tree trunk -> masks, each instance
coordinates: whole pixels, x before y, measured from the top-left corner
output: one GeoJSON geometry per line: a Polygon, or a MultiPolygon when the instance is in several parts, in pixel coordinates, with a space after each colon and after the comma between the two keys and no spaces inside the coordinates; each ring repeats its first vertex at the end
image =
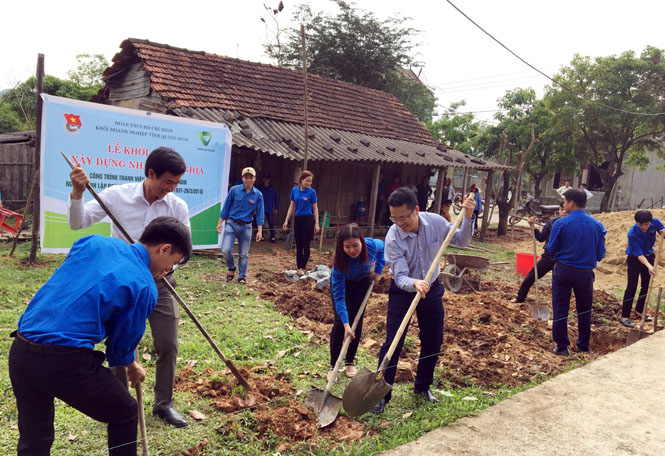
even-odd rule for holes
{"type": "Polygon", "coordinates": [[[540,174],[534,174],[532,176],[534,180],[534,184],[535,188],[534,191],[534,195],[536,199],[540,199],[541,193],[542,195],[541,185],[543,178],[544,180],[544,175],[540,174]]]}

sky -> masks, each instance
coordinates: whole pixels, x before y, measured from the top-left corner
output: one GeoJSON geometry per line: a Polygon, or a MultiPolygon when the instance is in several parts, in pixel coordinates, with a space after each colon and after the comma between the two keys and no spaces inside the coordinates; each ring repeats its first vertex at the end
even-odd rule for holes
{"type": "MultiPolygon", "coordinates": [[[[12,87],[35,73],[38,52],[45,54],[45,73],[64,78],[76,65],[76,55],[81,53],[104,54],[110,63],[123,40],[130,37],[257,62],[274,63],[264,54],[263,45],[271,36],[261,18],[274,26],[261,0],[222,1],[122,0],[107,2],[92,0],[64,7],[62,3],[42,0],[27,2],[5,2],[0,8],[3,23],[0,29],[0,90],[12,87]]],[[[463,12],[519,56],[548,75],[552,75],[569,63],[576,53],[592,57],[606,56],[632,50],[638,55],[648,45],[665,48],[662,20],[665,15],[665,2],[660,0],[450,0],[463,12]]],[[[516,87],[533,87],[540,97],[549,81],[522,63],[472,24],[445,0],[358,0],[353,4],[359,9],[373,12],[378,18],[409,17],[407,25],[420,31],[414,38],[416,58],[422,65],[421,79],[433,89],[438,101],[437,113],[442,113],[453,102],[465,100],[467,104],[459,112],[474,112],[479,120],[491,121],[497,107],[497,99],[516,87]]],[[[302,1],[283,0],[286,8],[278,15],[280,28],[300,26],[292,20],[292,14],[302,1]]],[[[336,6],[328,0],[312,0],[308,2],[315,11],[336,12],[336,6]]],[[[269,7],[276,7],[280,0],[264,0],[269,7]]]]}

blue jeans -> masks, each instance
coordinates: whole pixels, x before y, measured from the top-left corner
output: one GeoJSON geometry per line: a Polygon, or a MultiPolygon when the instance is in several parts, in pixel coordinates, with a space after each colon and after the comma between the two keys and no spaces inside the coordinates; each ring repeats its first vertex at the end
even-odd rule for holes
{"type": "Polygon", "coordinates": [[[227,219],[224,224],[222,243],[222,254],[226,262],[229,271],[235,271],[236,268],[233,255],[233,247],[235,239],[238,238],[238,250],[239,256],[238,260],[239,272],[238,279],[245,279],[247,274],[248,256],[251,241],[252,231],[252,224],[241,225],[236,223],[229,219],[227,219]]]}

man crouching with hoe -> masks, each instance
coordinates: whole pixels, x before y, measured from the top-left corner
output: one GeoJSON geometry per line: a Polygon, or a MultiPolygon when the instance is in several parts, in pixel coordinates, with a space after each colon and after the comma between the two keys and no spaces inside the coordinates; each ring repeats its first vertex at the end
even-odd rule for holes
{"type": "Polygon", "coordinates": [[[154,278],[187,261],[192,251],[189,229],[174,217],[158,217],[147,225],[137,244],[128,245],[122,240],[94,235],[84,237],[76,241],[62,264],[36,294],[19,320],[9,356],[9,372],[18,411],[19,440],[17,455],[48,455],[54,439],[54,397],[98,421],[108,423],[108,449],[111,456],[137,455],[137,404],[121,381],[108,368],[101,366],[106,357],[110,366],[127,366],[127,377],[132,386],[145,379],[145,372],[134,356],[134,352],[146,329],[146,320],[156,306],[158,293],[154,278]],[[106,354],[94,350],[95,344],[105,340],[106,354]]]}

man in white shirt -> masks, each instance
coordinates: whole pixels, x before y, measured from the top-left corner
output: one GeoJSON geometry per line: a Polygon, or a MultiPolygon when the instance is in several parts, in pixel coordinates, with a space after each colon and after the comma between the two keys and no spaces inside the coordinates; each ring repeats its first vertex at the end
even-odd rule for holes
{"type": "MultiPolygon", "coordinates": [[[[144,166],[146,178],[141,182],[113,185],[100,193],[100,197],[122,226],[135,241],[139,239],[145,227],[154,219],[161,216],[168,216],[176,218],[191,230],[187,203],[172,193],[186,170],[185,161],[175,150],[165,147],[159,147],[151,152],[147,158],[144,166]]],[[[183,416],[173,408],[173,394],[178,346],[177,336],[179,315],[177,302],[162,282],[162,275],[155,278],[159,294],[157,305],[149,318],[154,347],[157,354],[155,378],[153,413],[175,427],[185,427],[187,423],[183,416]]],[[[107,215],[97,201],[93,199],[84,204],[83,197],[89,179],[83,169],[78,166],[69,174],[73,185],[68,204],[68,221],[71,229],[76,230],[86,228],[103,219],[107,215]]],[[[112,223],[111,236],[128,242],[117,227],[112,223]]],[[[127,384],[125,369],[116,369],[116,375],[123,383],[127,384]]],[[[176,280],[170,274],[165,277],[172,286],[176,286],[176,280]]]]}
{"type": "Polygon", "coordinates": [[[587,201],[592,198],[594,196],[592,192],[588,190],[586,184],[582,184],[584,183],[580,184],[579,189],[583,190],[585,193],[587,197],[587,201]]]}
{"type": "Polygon", "coordinates": [[[565,184],[557,189],[557,193],[563,198],[564,193],[572,188],[569,180],[567,180],[563,183],[565,184]]]}

